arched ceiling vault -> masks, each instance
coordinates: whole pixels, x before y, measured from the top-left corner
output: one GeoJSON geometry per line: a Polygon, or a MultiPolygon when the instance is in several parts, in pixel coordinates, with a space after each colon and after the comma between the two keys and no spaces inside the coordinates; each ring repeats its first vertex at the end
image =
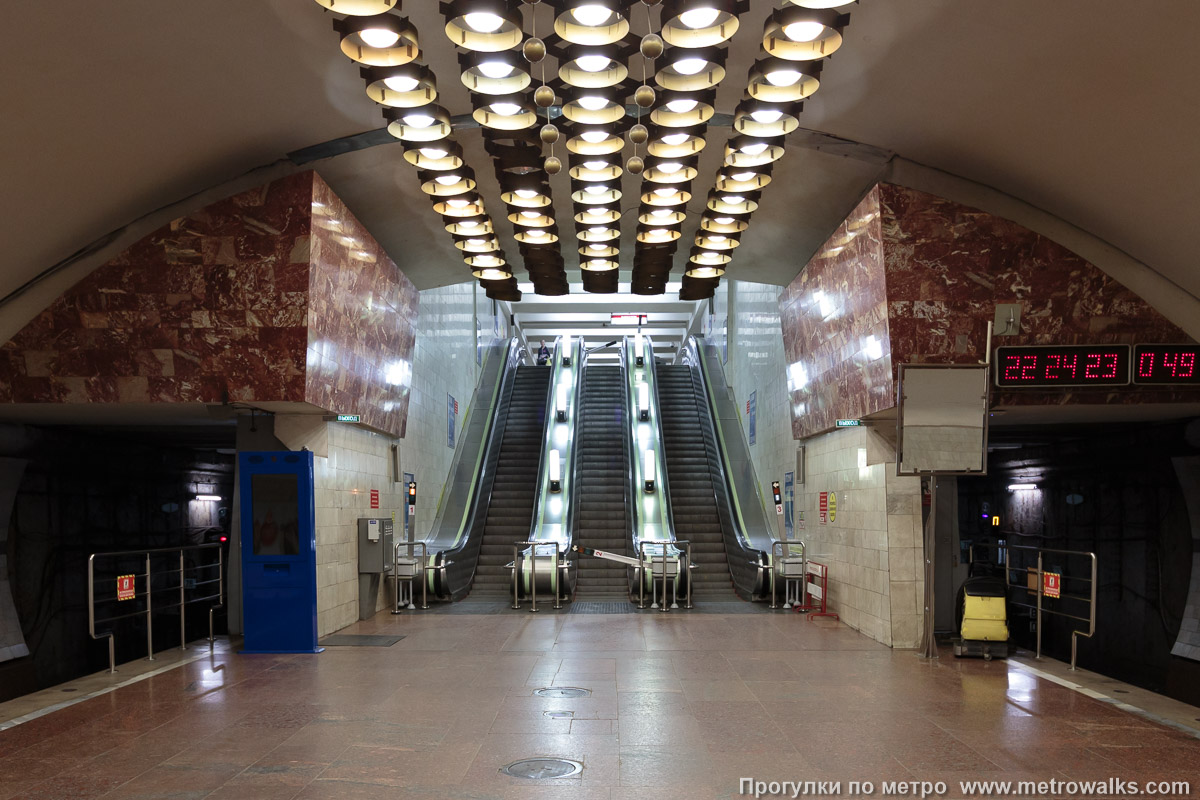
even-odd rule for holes
{"type": "MultiPolygon", "coordinates": [[[[1200,7],[1194,0],[1166,0],[1136,14],[1125,0],[966,2],[959,0],[864,0],[852,8],[846,43],[824,68],[821,90],[805,104],[801,132],[794,134],[727,277],[781,284],[790,280],[866,189],[879,178],[960,190],[960,197],[1030,215],[1030,227],[1081,242],[1137,270],[1150,294],[1175,294],[1174,318],[1200,307],[1200,282],[1193,231],[1200,214],[1200,150],[1194,142],[1200,123],[1200,50],[1194,46],[1200,7]]],[[[330,17],[310,0],[69,3],[21,3],[7,9],[0,128],[3,143],[0,298],[9,295],[76,252],[137,220],[150,222],[184,208],[237,179],[256,180],[302,168],[287,154],[382,127],[378,109],[365,95],[358,70],[338,53],[330,17]]],[[[396,145],[385,144],[311,161],[421,289],[470,279],[396,145]]],[[[449,109],[469,109],[433,0],[409,1],[401,11],[418,26],[449,109]]],[[[717,112],[731,113],[756,48],[771,2],[753,0],[728,58],[729,75],[717,97],[717,112]]],[[[477,132],[459,136],[489,200],[499,211],[498,193],[477,132]]],[[[36,290],[0,308],[0,334],[38,311],[36,290]]],[[[708,188],[727,131],[712,127],[697,186],[708,188]]],[[[102,245],[57,280],[93,266],[109,252],[102,245]]],[[[576,283],[578,262],[567,247],[567,273],[576,283]]],[[[624,226],[623,259],[630,252],[631,224],[624,226]]],[[[565,198],[569,191],[564,174],[554,196],[565,198]]]]}

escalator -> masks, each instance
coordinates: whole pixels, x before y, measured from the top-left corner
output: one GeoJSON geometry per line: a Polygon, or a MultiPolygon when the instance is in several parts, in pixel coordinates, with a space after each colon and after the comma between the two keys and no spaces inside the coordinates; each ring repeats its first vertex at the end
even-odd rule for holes
{"type": "Polygon", "coordinates": [[[472,590],[477,595],[507,595],[511,593],[511,570],[506,566],[512,562],[514,542],[526,541],[530,533],[542,447],[548,391],[552,371],[549,367],[517,366],[510,396],[482,536],[472,590]]]}
{"type": "Polygon", "coordinates": [[[665,412],[662,416],[662,429],[675,535],[678,539],[691,541],[693,563],[698,566],[691,576],[692,586],[697,600],[720,601],[737,599],[732,582],[710,462],[710,453],[717,452],[710,430],[701,423],[708,407],[701,405],[703,398],[694,382],[693,370],[687,365],[657,366],[658,400],[665,412]]]}
{"type": "MultiPolygon", "coordinates": [[[[596,365],[584,367],[578,430],[578,450],[576,467],[580,490],[576,496],[577,507],[574,513],[574,542],[578,545],[627,556],[630,524],[626,504],[626,487],[628,464],[624,427],[625,422],[624,379],[621,366],[596,365]]],[[[629,569],[625,564],[596,558],[589,558],[578,562],[575,599],[587,601],[625,601],[629,595],[629,569]]]]}

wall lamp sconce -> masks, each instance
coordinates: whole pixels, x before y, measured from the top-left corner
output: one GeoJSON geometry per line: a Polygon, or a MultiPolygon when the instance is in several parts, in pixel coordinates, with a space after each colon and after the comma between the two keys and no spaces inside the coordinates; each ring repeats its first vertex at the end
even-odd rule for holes
{"type": "Polygon", "coordinates": [[[655,454],[653,450],[645,450],[643,460],[644,488],[647,493],[653,493],[655,489],[655,480],[656,476],[655,463],[655,454]]]}
{"type": "Polygon", "coordinates": [[[649,420],[649,388],[647,383],[641,383],[638,387],[638,400],[639,420],[644,422],[649,420]]]}
{"type": "Polygon", "coordinates": [[[561,491],[561,453],[556,449],[550,451],[549,458],[549,472],[550,492],[556,493],[561,491]]]}
{"type": "Polygon", "coordinates": [[[1010,491],[1019,491],[1038,490],[1038,484],[1034,483],[1017,483],[1008,485],[1007,488],[1010,491]]]}
{"type": "Polygon", "coordinates": [[[194,496],[197,501],[214,501],[218,502],[222,500],[222,496],[215,494],[198,494],[194,496]]]}

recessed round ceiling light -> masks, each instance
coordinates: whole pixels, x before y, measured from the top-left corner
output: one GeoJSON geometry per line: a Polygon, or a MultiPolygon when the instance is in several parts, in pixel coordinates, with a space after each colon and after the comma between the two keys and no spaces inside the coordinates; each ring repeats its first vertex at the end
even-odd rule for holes
{"type": "Polygon", "coordinates": [[[465,15],[465,23],[474,31],[480,33],[492,33],[496,31],[503,25],[504,21],[500,16],[490,13],[481,12],[477,13],[469,13],[465,15]]]}
{"type": "Polygon", "coordinates": [[[480,226],[480,222],[476,220],[464,220],[457,223],[459,227],[467,229],[472,229],[480,226]]]}
{"type": "Polygon", "coordinates": [[[723,235],[712,235],[707,237],[710,241],[715,242],[721,242],[726,241],[727,237],[723,235]]]}
{"type": "Polygon", "coordinates": [[[446,201],[447,205],[453,208],[463,208],[471,204],[470,200],[462,198],[452,198],[446,201]]]}
{"type": "Polygon", "coordinates": [[[802,75],[799,71],[786,69],[780,69],[766,73],[765,78],[772,86],[783,87],[792,86],[801,79],[802,75]]]}
{"type": "Polygon", "coordinates": [[[406,115],[402,118],[405,124],[417,128],[425,128],[429,127],[435,123],[436,119],[426,114],[415,113],[406,115]]]}
{"type": "Polygon", "coordinates": [[[608,187],[601,185],[589,185],[584,187],[584,191],[588,194],[595,195],[602,194],[608,191],[608,187]]]}
{"type": "Polygon", "coordinates": [[[525,231],[525,236],[532,238],[541,238],[546,236],[549,234],[544,229],[538,228],[534,228],[525,231]]]}
{"type": "Polygon", "coordinates": [[[657,229],[652,229],[648,231],[648,235],[655,237],[660,237],[668,235],[669,231],[666,229],[659,228],[657,229]]]}
{"type": "Polygon", "coordinates": [[[597,171],[605,169],[609,167],[608,162],[594,160],[585,162],[582,164],[587,170],[597,171]]]}
{"type": "Polygon", "coordinates": [[[679,15],[680,22],[687,27],[693,29],[698,29],[706,27],[710,25],[716,20],[720,13],[717,9],[709,8],[697,8],[685,12],[679,15]]]}
{"type": "Polygon", "coordinates": [[[783,31],[787,38],[795,42],[811,42],[818,38],[826,27],[822,23],[815,21],[799,21],[787,25],[783,27],[783,31]]]}
{"type": "Polygon", "coordinates": [[[593,4],[586,4],[573,9],[572,15],[581,25],[590,26],[598,26],[607,24],[613,15],[613,12],[604,6],[593,4]]]}
{"type": "Polygon", "coordinates": [[[448,151],[441,148],[429,147],[419,149],[421,155],[431,159],[440,159],[446,157],[448,151]]]}
{"type": "Polygon", "coordinates": [[[661,139],[665,144],[673,146],[679,145],[687,141],[690,135],[686,133],[676,133],[662,136],[661,139]]]}
{"type": "Polygon", "coordinates": [[[750,155],[757,155],[762,153],[768,148],[768,144],[760,142],[758,143],[750,143],[742,146],[740,152],[750,155]]]}
{"type": "Polygon", "coordinates": [[[766,109],[762,109],[751,112],[750,117],[759,123],[768,124],[776,122],[783,116],[783,112],[778,110],[766,109]]]}
{"type": "Polygon", "coordinates": [[[608,245],[600,243],[595,243],[587,245],[589,249],[595,251],[603,251],[608,249],[610,247],[608,245]]]}
{"type": "Polygon", "coordinates": [[[522,211],[519,216],[529,219],[535,219],[541,216],[540,212],[536,211],[522,211]]]}
{"type": "Polygon", "coordinates": [[[669,175],[679,172],[684,166],[678,162],[663,162],[658,164],[656,168],[661,173],[669,175]]]}
{"type": "Polygon", "coordinates": [[[367,28],[359,32],[360,39],[370,47],[382,49],[393,46],[400,38],[400,34],[394,31],[383,28],[367,28]]]}
{"type": "Polygon", "coordinates": [[[705,68],[708,62],[704,58],[693,57],[681,59],[671,64],[675,70],[681,74],[686,75],[695,75],[705,68]]]}
{"type": "Polygon", "coordinates": [[[413,91],[420,84],[417,79],[405,76],[392,76],[382,79],[385,86],[394,91],[403,93],[413,91]]]}
{"type": "Polygon", "coordinates": [[[734,219],[731,217],[718,217],[713,219],[715,223],[723,225],[728,225],[733,223],[734,219]]]}
{"type": "Polygon", "coordinates": [[[486,61],[479,64],[477,68],[481,74],[488,78],[497,80],[507,78],[513,73],[515,68],[509,64],[497,61],[486,61]]]}
{"type": "Polygon", "coordinates": [[[609,134],[607,132],[599,130],[589,130],[581,133],[579,137],[586,142],[594,144],[605,141],[609,138],[609,134]]]}
{"type": "Polygon", "coordinates": [[[731,205],[736,205],[745,201],[745,197],[740,195],[725,195],[720,198],[724,202],[731,205]]]}
{"type": "Polygon", "coordinates": [[[523,199],[530,199],[537,196],[538,192],[534,190],[528,189],[518,189],[513,193],[517,196],[523,199]]]}
{"type": "Polygon", "coordinates": [[[729,177],[733,180],[739,182],[744,182],[752,180],[758,175],[754,172],[741,172],[739,173],[731,174],[729,177]]]}
{"type": "Polygon", "coordinates": [[[490,108],[495,113],[502,116],[513,116],[521,113],[521,108],[518,104],[510,103],[500,102],[491,104],[490,108]]]}
{"type": "Polygon", "coordinates": [[[609,105],[609,101],[605,98],[601,96],[582,96],[576,99],[578,105],[587,110],[594,111],[598,111],[609,105]]]}
{"type": "Polygon", "coordinates": [[[664,188],[659,188],[654,190],[654,194],[659,197],[670,197],[676,195],[679,190],[673,187],[666,187],[664,188]]]}
{"type": "Polygon", "coordinates": [[[661,208],[659,209],[655,209],[650,212],[650,216],[661,218],[670,216],[675,213],[671,209],[667,208],[661,208]]]}
{"type": "Polygon", "coordinates": [[[459,182],[462,178],[460,176],[451,174],[452,175],[439,175],[434,179],[437,184],[444,186],[449,186],[459,182]]]}
{"type": "Polygon", "coordinates": [[[666,103],[667,109],[674,113],[687,113],[695,109],[699,103],[693,99],[678,99],[666,103]]]}
{"type": "Polygon", "coordinates": [[[588,231],[593,234],[604,234],[608,233],[611,229],[601,226],[588,227],[588,231]]]}
{"type": "Polygon", "coordinates": [[[608,68],[611,63],[611,59],[606,56],[600,55],[586,55],[578,57],[575,61],[579,68],[587,72],[593,73],[600,72],[608,68]]]}

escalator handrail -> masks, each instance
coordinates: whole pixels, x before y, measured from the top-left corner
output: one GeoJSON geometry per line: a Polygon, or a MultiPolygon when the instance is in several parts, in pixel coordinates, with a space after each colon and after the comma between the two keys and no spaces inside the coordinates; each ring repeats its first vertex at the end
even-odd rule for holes
{"type": "MultiPolygon", "coordinates": [[[[526,352],[519,339],[513,337],[507,344],[502,365],[493,390],[481,446],[475,461],[468,497],[464,504],[464,512],[452,538],[443,533],[445,507],[441,507],[429,534],[422,540],[435,561],[447,563],[451,554],[469,545],[472,533],[481,521],[486,520],[486,511],[490,505],[495,474],[488,471],[488,465],[495,460],[502,442],[504,426],[497,424],[501,411],[511,403],[511,395],[519,366],[524,360],[526,352]],[[486,495],[481,489],[486,484],[486,495]]],[[[478,402],[472,402],[463,424],[464,431],[470,424],[470,415],[484,409],[478,402]]],[[[461,466],[457,455],[448,474],[452,477],[461,466]]],[[[472,564],[466,585],[469,586],[474,575],[476,564],[472,564]]],[[[450,587],[443,587],[443,594],[452,594],[450,587]]],[[[431,581],[435,573],[430,572],[431,581]]]]}
{"type": "MultiPolygon", "coordinates": [[[[721,482],[729,502],[735,513],[735,533],[748,549],[756,550],[748,528],[737,488],[732,478],[733,473],[723,429],[716,416],[716,397],[711,374],[695,337],[688,337],[685,343],[683,354],[683,363],[689,363],[689,354],[694,353],[694,364],[699,369],[705,390],[709,416],[715,435],[714,439],[720,455],[720,470],[724,478],[721,482]]],[[[762,504],[762,495],[755,480],[756,495],[761,510],[762,504]]],[[[763,534],[770,538],[771,532],[767,529],[763,534]]]]}
{"type": "MultiPolygon", "coordinates": [[[[636,345],[627,337],[622,349],[624,365],[626,369],[625,382],[626,405],[629,411],[625,425],[630,451],[627,463],[631,474],[630,481],[632,501],[629,505],[632,525],[631,538],[634,553],[640,553],[641,534],[643,529],[641,495],[642,488],[637,475],[643,459],[634,432],[639,423],[637,393],[633,379],[635,366],[629,366],[628,350],[636,345]]],[[[662,445],[663,439],[660,406],[654,368],[653,342],[649,337],[643,337],[643,359],[650,361],[643,367],[654,393],[651,406],[654,425],[655,455],[655,481],[663,529],[659,538],[654,542],[672,542],[676,539],[670,509],[670,499],[665,466],[666,460],[662,445]]],[[[668,552],[674,553],[674,548],[668,548],[668,552]]]]}
{"type": "MultiPolygon", "coordinates": [[[[548,453],[553,447],[553,433],[557,422],[555,418],[555,392],[562,371],[569,368],[579,377],[582,373],[581,365],[583,345],[583,338],[570,337],[570,352],[571,363],[568,368],[562,364],[564,343],[567,337],[556,337],[553,353],[553,363],[550,381],[547,390],[539,464],[535,488],[533,512],[527,541],[543,541],[539,535],[544,519],[544,509],[549,495],[548,466],[548,453]]],[[[573,434],[576,423],[582,378],[576,377],[573,382],[567,422],[569,442],[573,434]]],[[[570,534],[566,522],[571,509],[570,500],[573,485],[564,485],[558,494],[566,505],[562,526],[566,550],[570,548],[570,534]]],[[[567,479],[572,467],[576,443],[572,441],[566,463],[560,463],[560,482],[571,484],[567,479]]]]}

